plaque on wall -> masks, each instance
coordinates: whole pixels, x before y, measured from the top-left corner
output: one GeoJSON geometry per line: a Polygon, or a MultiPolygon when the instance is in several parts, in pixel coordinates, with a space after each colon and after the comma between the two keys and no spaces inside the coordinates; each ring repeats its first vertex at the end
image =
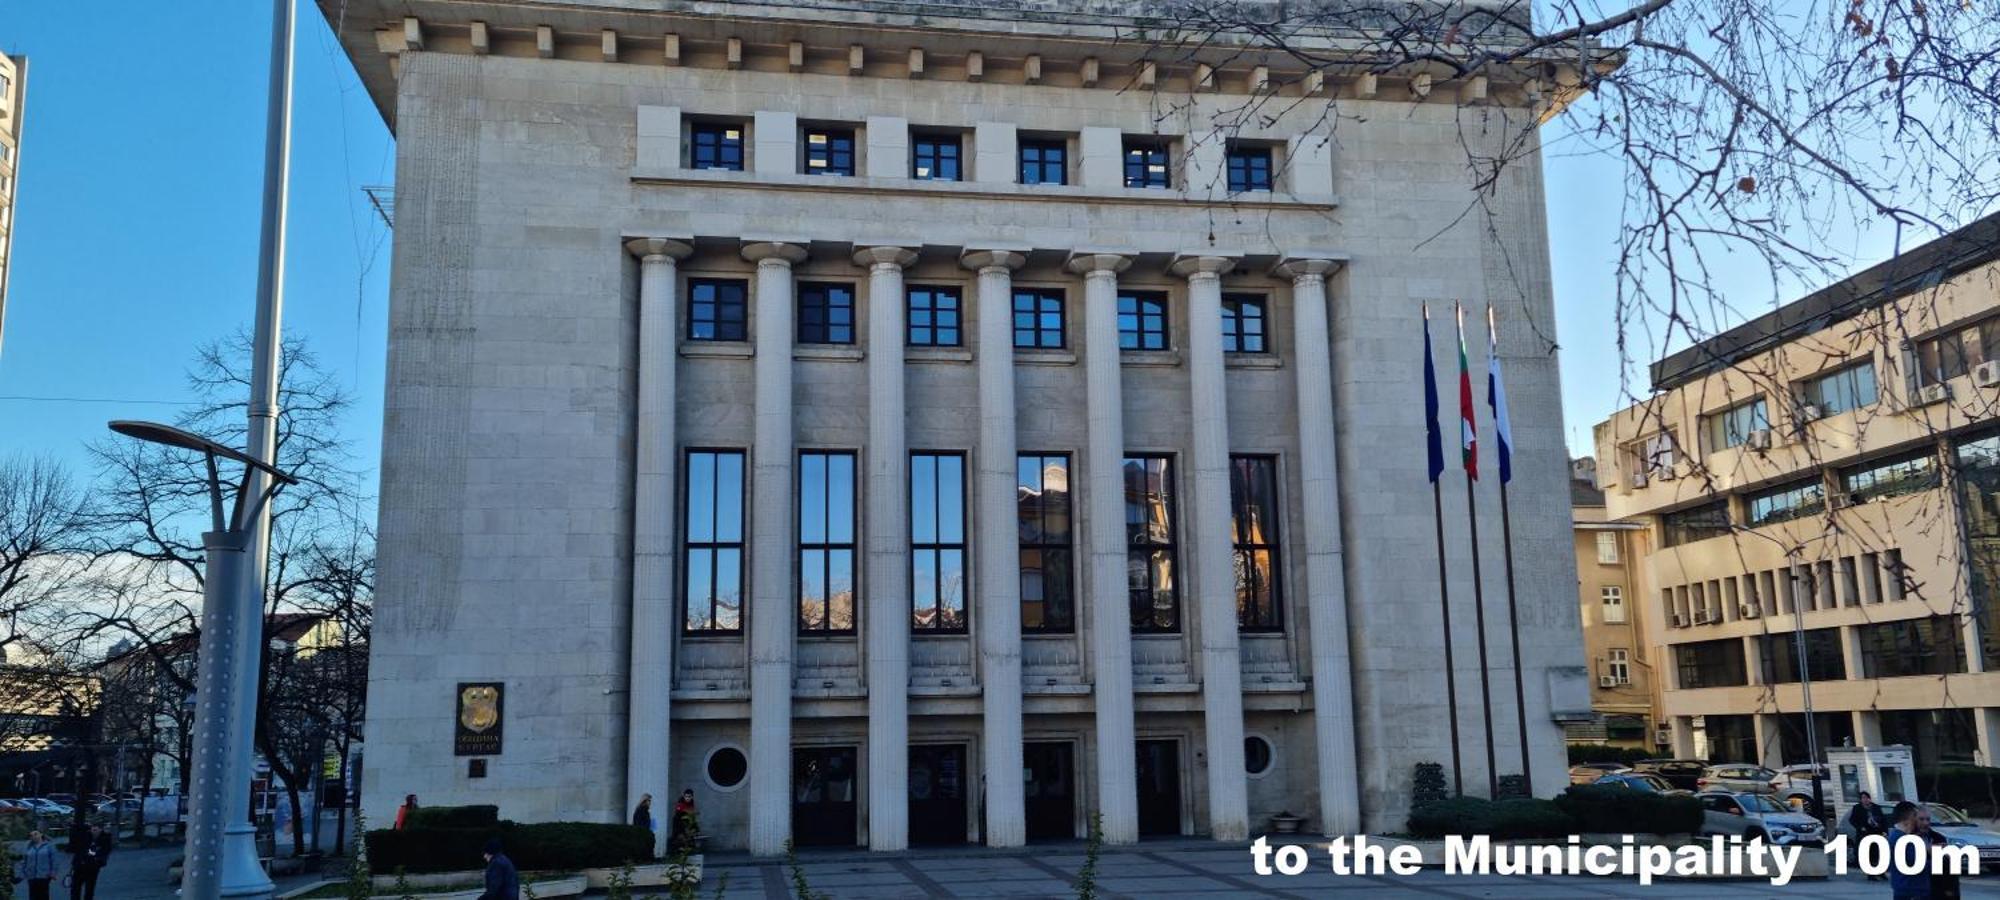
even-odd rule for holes
{"type": "Polygon", "coordinates": [[[502,749],[503,683],[459,683],[457,691],[457,710],[455,726],[455,754],[459,756],[490,756],[500,754],[502,749]]]}

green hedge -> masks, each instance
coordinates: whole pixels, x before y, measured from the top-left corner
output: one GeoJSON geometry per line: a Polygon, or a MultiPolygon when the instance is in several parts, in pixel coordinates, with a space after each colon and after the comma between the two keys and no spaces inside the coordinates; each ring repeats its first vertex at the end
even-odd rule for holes
{"type": "Polygon", "coordinates": [[[1569,762],[1571,766],[1589,763],[1620,763],[1628,766],[1641,760],[1655,758],[1656,754],[1640,748],[1619,747],[1602,744],[1569,744],[1567,747],[1569,762]]]}
{"type": "Polygon", "coordinates": [[[1702,821],[1702,806],[1693,797],[1685,795],[1663,795],[1622,787],[1591,785],[1574,785],[1555,798],[1554,803],[1568,815],[1582,832],[1679,834],[1699,831],[1702,821]]]}
{"type": "Polygon", "coordinates": [[[1420,806],[1411,813],[1407,826],[1410,833],[1420,838],[1436,838],[1448,835],[1485,835],[1503,839],[1564,837],[1576,831],[1575,822],[1552,801],[1524,798],[1491,801],[1474,797],[1457,797],[1420,806]]]}
{"type": "Polygon", "coordinates": [[[572,822],[522,823],[503,821],[487,826],[455,828],[421,828],[370,831],[366,838],[369,862],[374,871],[385,872],[400,868],[412,873],[421,873],[477,869],[483,866],[482,852],[487,840],[499,839],[505,852],[519,869],[569,871],[586,868],[606,868],[650,860],[654,837],[648,829],[634,825],[572,822]]]}
{"type": "Polygon", "coordinates": [[[468,805],[456,806],[420,807],[412,812],[407,828],[468,828],[491,827],[499,824],[498,807],[494,805],[468,805]]]}
{"type": "Polygon", "coordinates": [[[1917,770],[1917,786],[1919,795],[1928,800],[1961,808],[1970,816],[1985,818],[2000,816],[2000,768],[1965,765],[1949,765],[1917,770]]]}

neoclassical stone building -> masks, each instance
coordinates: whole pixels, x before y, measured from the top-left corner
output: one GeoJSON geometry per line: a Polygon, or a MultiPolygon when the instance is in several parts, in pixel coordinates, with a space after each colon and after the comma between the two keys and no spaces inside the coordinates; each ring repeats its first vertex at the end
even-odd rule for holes
{"type": "MultiPolygon", "coordinates": [[[[622,819],[642,792],[661,810],[691,786],[716,844],[777,853],[785,840],[891,849],[928,841],[1010,845],[1082,835],[1098,813],[1111,842],[1170,832],[1240,840],[1286,810],[1331,833],[1401,828],[1413,763],[1449,759],[1420,372],[1420,305],[1496,305],[1514,409],[1517,473],[1513,489],[1527,726],[1536,784],[1556,787],[1564,767],[1558,712],[1588,709],[1583,697],[1538,158],[1508,170],[1475,218],[1464,141],[1510,141],[1546,102],[1536,83],[1312,74],[1283,58],[1229,47],[1150,60],[1126,4],[730,3],[321,0],[398,141],[397,214],[381,512],[381,571],[365,767],[369,812],[381,817],[409,791],[428,803],[497,802],[511,819],[622,819]]],[[[1468,785],[1485,785],[1462,482],[1446,479],[1468,785]]],[[[1521,768],[1504,630],[1497,520],[1485,533],[1496,738],[1505,772],[1521,768]]]]}

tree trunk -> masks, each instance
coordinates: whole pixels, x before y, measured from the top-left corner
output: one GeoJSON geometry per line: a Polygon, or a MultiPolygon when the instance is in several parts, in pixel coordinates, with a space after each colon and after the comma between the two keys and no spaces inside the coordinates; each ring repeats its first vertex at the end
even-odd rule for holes
{"type": "Polygon", "coordinates": [[[293,780],[289,779],[286,782],[286,792],[292,813],[294,856],[302,856],[306,852],[305,837],[308,824],[304,818],[299,790],[293,780]]]}

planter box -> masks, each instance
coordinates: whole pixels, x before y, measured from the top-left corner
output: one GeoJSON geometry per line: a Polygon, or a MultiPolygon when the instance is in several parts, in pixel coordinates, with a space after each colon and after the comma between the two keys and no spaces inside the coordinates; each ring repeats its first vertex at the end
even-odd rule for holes
{"type": "MultiPolygon", "coordinates": [[[[657,887],[683,883],[690,884],[699,884],[702,880],[704,868],[703,855],[697,854],[690,856],[686,866],[676,866],[671,863],[655,863],[633,867],[631,887],[657,887]]],[[[589,886],[594,889],[607,888],[612,877],[618,874],[620,869],[585,869],[582,873],[588,880],[589,886]]]]}
{"type": "MultiPolygon", "coordinates": [[[[422,900],[476,900],[483,892],[483,873],[441,873],[427,878],[434,882],[441,879],[446,882],[419,884],[415,875],[405,879],[410,887],[418,890],[457,886],[453,881],[464,882],[469,876],[474,883],[461,889],[453,889],[442,892],[416,894],[422,900]]],[[[546,899],[582,896],[589,887],[587,879],[581,874],[534,882],[532,886],[537,897],[546,899]]],[[[278,895],[279,900],[291,900],[342,882],[327,880],[278,895]]],[[[375,890],[389,892],[372,895],[372,900],[400,900],[404,895],[384,886],[377,877],[375,890]]],[[[524,883],[524,894],[528,885],[524,883]]]]}

